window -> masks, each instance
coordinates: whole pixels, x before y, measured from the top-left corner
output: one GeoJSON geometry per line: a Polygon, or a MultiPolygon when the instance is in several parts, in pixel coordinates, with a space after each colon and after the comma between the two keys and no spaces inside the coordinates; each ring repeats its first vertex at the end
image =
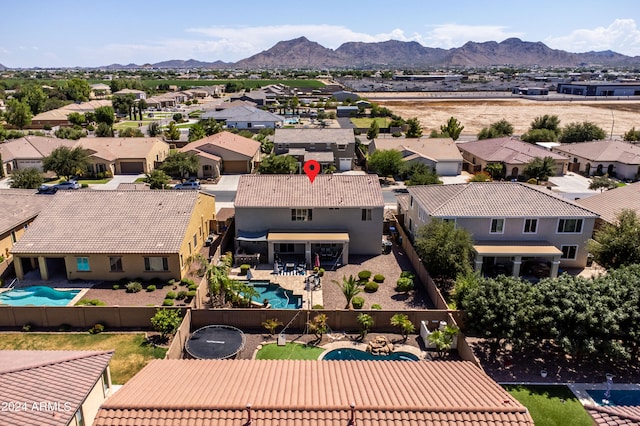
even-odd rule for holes
{"type": "Polygon", "coordinates": [[[341,144],[342,145],[337,145],[337,150],[340,151],[346,151],[347,145],[341,144]]]}
{"type": "Polygon", "coordinates": [[[413,196],[410,196],[410,207],[413,207],[413,196]]]}
{"type": "Polygon", "coordinates": [[[523,232],[526,233],[536,233],[537,231],[537,219],[525,219],[524,224],[524,228],[523,232]]]}
{"type": "Polygon", "coordinates": [[[169,271],[168,264],[168,257],[145,257],[144,260],[145,267],[145,271],[169,271]]]}
{"type": "Polygon", "coordinates": [[[559,219],[557,231],[559,233],[580,233],[582,229],[582,225],[583,221],[582,219],[559,219]]]}
{"type": "Polygon", "coordinates": [[[294,244],[290,243],[280,243],[279,246],[280,248],[279,253],[292,253],[295,251],[294,246],[294,244]]]}
{"type": "Polygon", "coordinates": [[[372,219],[372,209],[362,209],[362,218],[361,216],[362,221],[371,221],[372,219]]]}
{"type": "Polygon", "coordinates": [[[311,221],[312,219],[312,210],[310,209],[291,209],[291,220],[294,221],[311,221]]]}
{"type": "Polygon", "coordinates": [[[85,426],[85,424],[84,417],[82,411],[82,409],[81,406],[75,414],[75,416],[76,424],[79,426],[85,426]]]}
{"type": "Polygon", "coordinates": [[[117,256],[119,257],[109,257],[110,263],[110,271],[113,272],[119,272],[123,271],[122,261],[122,257],[117,256]]]}
{"type": "Polygon", "coordinates": [[[504,231],[504,219],[493,219],[492,218],[491,223],[490,233],[495,233],[502,234],[504,231]]]}
{"type": "Polygon", "coordinates": [[[17,238],[14,230],[13,232],[12,230],[11,235],[11,239],[12,243],[16,244],[15,243],[17,242],[17,238]]]}
{"type": "Polygon", "coordinates": [[[89,260],[87,257],[78,257],[76,258],[77,266],[77,270],[80,271],[90,271],[89,260]]]}
{"type": "Polygon", "coordinates": [[[572,259],[570,260],[576,259],[577,249],[577,245],[564,245],[561,247],[562,251],[561,259],[572,259]]]}
{"type": "Polygon", "coordinates": [[[197,234],[194,234],[193,238],[193,242],[194,248],[197,247],[197,234]]]}
{"type": "Polygon", "coordinates": [[[102,377],[103,390],[105,398],[108,395],[110,387],[109,376],[107,371],[106,368],[103,372],[102,377]]]}

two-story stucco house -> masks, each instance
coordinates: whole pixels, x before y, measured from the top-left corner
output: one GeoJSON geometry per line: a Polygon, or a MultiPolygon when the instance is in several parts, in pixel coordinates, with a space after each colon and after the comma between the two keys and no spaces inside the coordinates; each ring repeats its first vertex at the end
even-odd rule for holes
{"type": "Polygon", "coordinates": [[[384,201],[377,175],[318,175],[312,184],[306,175],[245,175],[240,178],[235,201],[236,249],[248,254],[260,254],[260,262],[273,263],[275,258],[295,258],[311,265],[316,253],[344,264],[348,263],[349,254],[374,255],[380,253],[382,236],[384,201]]]}
{"type": "Polygon", "coordinates": [[[324,171],[330,164],[340,171],[347,171],[352,169],[355,152],[355,136],[352,129],[309,129],[300,128],[296,129],[276,129],[274,137],[274,151],[277,156],[287,154],[296,157],[300,165],[309,160],[317,160],[324,171]]]}
{"type": "Polygon", "coordinates": [[[404,216],[404,226],[412,238],[416,236],[418,229],[435,218],[452,222],[470,232],[474,241],[475,259],[475,269],[484,273],[501,272],[516,276],[534,274],[531,269],[546,265],[545,275],[556,277],[559,268],[584,267],[587,262],[587,241],[591,238],[597,214],[549,191],[532,185],[514,182],[484,182],[446,185],[430,185],[409,187],[408,203],[400,203],[401,212],[404,216]]]}

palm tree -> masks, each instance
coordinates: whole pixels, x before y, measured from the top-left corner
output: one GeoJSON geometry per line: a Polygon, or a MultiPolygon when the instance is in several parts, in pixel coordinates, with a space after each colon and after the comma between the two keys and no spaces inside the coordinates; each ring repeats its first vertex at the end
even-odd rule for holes
{"type": "Polygon", "coordinates": [[[492,180],[494,180],[498,177],[501,177],[504,171],[504,165],[501,163],[490,163],[485,167],[485,171],[489,173],[491,176],[492,180]]]}
{"type": "Polygon", "coordinates": [[[525,167],[524,174],[529,178],[535,178],[539,184],[540,181],[547,181],[550,176],[554,176],[556,173],[556,169],[555,162],[553,158],[549,156],[543,158],[537,157],[530,161],[525,167]]]}
{"type": "Polygon", "coordinates": [[[327,314],[318,314],[311,320],[307,324],[309,331],[315,334],[318,342],[322,339],[323,334],[327,332],[328,328],[327,323],[327,314]]]}
{"type": "Polygon", "coordinates": [[[346,305],[344,309],[352,309],[351,303],[353,298],[363,291],[358,285],[358,280],[351,275],[350,274],[349,279],[343,276],[343,280],[342,284],[335,280],[331,281],[340,287],[342,292],[346,299],[346,305]]]}
{"type": "Polygon", "coordinates": [[[439,329],[434,331],[428,335],[428,341],[434,345],[438,356],[442,360],[451,348],[453,340],[460,330],[456,327],[451,325],[447,325],[443,329],[439,329]]]}
{"type": "Polygon", "coordinates": [[[401,333],[403,337],[403,342],[406,342],[409,334],[415,332],[415,327],[406,314],[396,314],[392,316],[392,317],[390,322],[392,326],[399,328],[401,333]]]}
{"type": "Polygon", "coordinates": [[[365,338],[374,323],[373,317],[371,315],[363,313],[359,313],[357,317],[357,321],[361,328],[359,339],[361,340],[365,338]]]}

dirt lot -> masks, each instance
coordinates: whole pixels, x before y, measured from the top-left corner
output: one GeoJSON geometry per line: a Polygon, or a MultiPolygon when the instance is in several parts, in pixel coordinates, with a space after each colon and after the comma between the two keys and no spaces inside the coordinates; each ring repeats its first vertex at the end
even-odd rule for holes
{"type": "Polygon", "coordinates": [[[399,97],[399,93],[361,93],[362,98],[370,95],[379,105],[389,108],[396,114],[405,118],[418,117],[427,134],[446,122],[451,115],[458,118],[465,127],[462,135],[475,135],[483,128],[504,118],[514,126],[514,134],[519,135],[526,132],[534,118],[546,114],[553,114],[559,116],[562,126],[572,122],[592,121],[609,133],[613,125],[613,136],[620,136],[633,127],[640,128],[640,101],[534,101],[523,99],[466,99],[454,100],[430,99],[423,93],[406,93],[407,97],[425,96],[425,99],[385,100],[384,97],[399,97]]]}

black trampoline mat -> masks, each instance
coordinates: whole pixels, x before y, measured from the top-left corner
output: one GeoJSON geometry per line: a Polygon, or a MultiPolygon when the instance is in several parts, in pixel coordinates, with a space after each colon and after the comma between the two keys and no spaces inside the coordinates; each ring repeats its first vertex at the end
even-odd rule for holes
{"type": "Polygon", "coordinates": [[[241,350],[244,344],[244,335],[242,331],[234,327],[226,326],[208,326],[196,330],[186,344],[185,349],[193,357],[201,359],[223,359],[231,357],[241,350]]]}

